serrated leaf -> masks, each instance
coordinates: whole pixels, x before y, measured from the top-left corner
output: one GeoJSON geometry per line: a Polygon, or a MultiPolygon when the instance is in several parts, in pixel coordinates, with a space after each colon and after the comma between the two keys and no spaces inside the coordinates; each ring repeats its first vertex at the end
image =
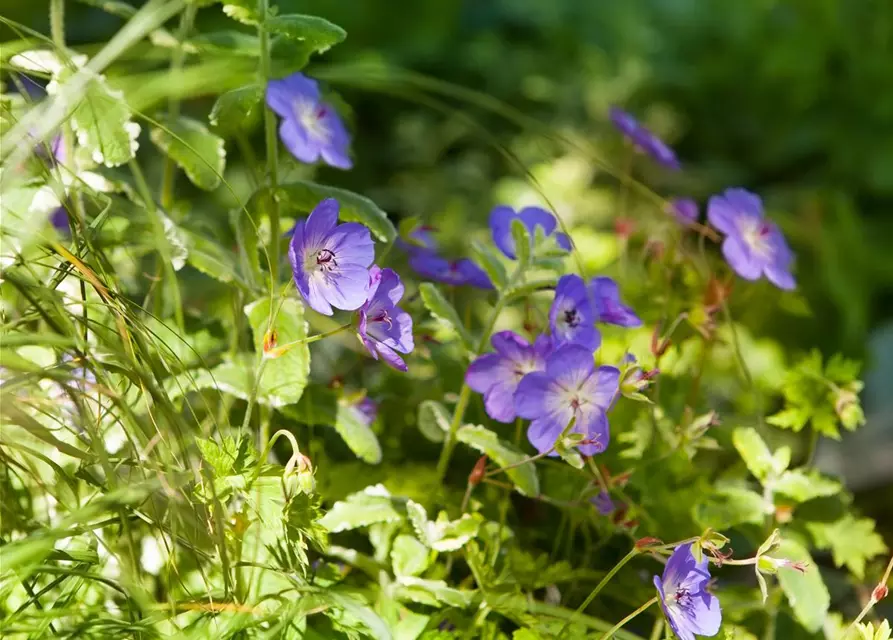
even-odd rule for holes
{"type": "Polygon", "coordinates": [[[796,469],[786,471],[773,483],[772,487],[775,492],[783,494],[799,502],[804,502],[815,498],[831,496],[840,492],[842,488],[838,481],[823,476],[815,470],[804,471],[796,469]]]}
{"type": "Polygon", "coordinates": [[[392,242],[396,237],[396,229],[387,216],[373,201],[363,196],[346,190],[305,181],[293,181],[278,188],[277,197],[296,211],[309,214],[322,199],[331,198],[338,200],[340,207],[339,218],[343,221],[358,222],[367,226],[378,239],[384,242],[392,242]]]}
{"type": "Polygon", "coordinates": [[[255,350],[259,353],[263,352],[265,336],[271,331],[275,331],[277,347],[293,344],[279,357],[268,359],[265,365],[258,394],[258,401],[276,407],[296,403],[301,397],[308,380],[310,365],[309,347],[306,343],[292,344],[307,339],[307,325],[304,319],[302,302],[294,298],[274,298],[266,297],[252,303],[244,308],[254,335],[255,350]]]}
{"type": "Polygon", "coordinates": [[[375,485],[348,496],[346,500],[337,502],[333,506],[318,522],[332,533],[359,528],[382,522],[397,522],[403,520],[404,516],[397,503],[382,485],[375,485]]]}
{"type": "Polygon", "coordinates": [[[209,119],[211,125],[222,132],[230,133],[247,128],[255,121],[261,112],[261,107],[264,97],[264,90],[262,86],[253,84],[228,91],[219,96],[210,112],[209,119]]]}
{"type": "Polygon", "coordinates": [[[353,453],[362,460],[370,464],[379,464],[382,459],[382,450],[375,434],[366,422],[366,418],[355,404],[347,402],[341,399],[338,405],[334,427],[353,453]]]}
{"type": "Polygon", "coordinates": [[[426,282],[419,285],[419,289],[424,305],[433,316],[442,323],[453,329],[461,339],[467,350],[473,350],[471,337],[459,318],[458,313],[434,284],[426,282]]]}
{"type": "MultiPolygon", "coordinates": [[[[80,145],[89,151],[94,161],[110,167],[119,166],[134,158],[138,145],[137,139],[140,132],[140,126],[131,120],[131,114],[122,92],[110,88],[102,75],[96,75],[87,82],[80,100],[71,115],[71,122],[80,145]]],[[[60,79],[69,76],[70,72],[66,68],[60,75],[60,79]]],[[[48,86],[48,93],[55,93],[54,89],[48,86]]]]}
{"type": "Polygon", "coordinates": [[[285,14],[268,19],[265,23],[266,28],[270,31],[284,36],[290,39],[300,41],[315,52],[322,53],[346,39],[346,31],[340,27],[320,17],[295,14],[285,14]]]}
{"type": "Polygon", "coordinates": [[[736,428],[733,434],[733,443],[751,473],[763,484],[770,476],[779,474],[786,468],[790,458],[789,449],[786,457],[783,451],[775,458],[755,428],[736,428]]]}
{"type": "Polygon", "coordinates": [[[418,537],[427,547],[440,552],[458,550],[477,535],[483,518],[478,514],[463,514],[459,520],[451,521],[443,510],[435,521],[428,520],[424,507],[409,499],[406,505],[407,514],[418,537]]]}
{"type": "Polygon", "coordinates": [[[255,25],[260,21],[260,15],[257,11],[258,4],[253,0],[223,0],[223,11],[227,16],[244,24],[255,25]]]}
{"type": "Polygon", "coordinates": [[[402,534],[397,536],[392,545],[390,553],[395,576],[418,576],[428,568],[430,559],[430,551],[413,536],[402,534]]]}
{"type": "Polygon", "coordinates": [[[205,190],[213,190],[219,186],[225,166],[226,153],[223,139],[209,131],[202,123],[183,117],[174,120],[160,119],[161,126],[152,128],[150,137],[154,144],[167,154],[186,174],[190,181],[198,187],[205,190]]]}
{"type": "Polygon", "coordinates": [[[763,496],[750,490],[733,486],[719,487],[715,492],[693,507],[693,516],[698,523],[705,528],[710,527],[717,530],[727,529],[736,525],[746,523],[761,524],[767,514],[767,506],[763,496]]]}
{"type": "Polygon", "coordinates": [[[774,426],[785,428],[798,432],[803,428],[809,419],[809,409],[801,407],[788,407],[773,415],[766,418],[766,422],[774,426]]]}
{"type": "Polygon", "coordinates": [[[451,588],[443,580],[428,580],[407,576],[398,578],[395,594],[398,599],[410,601],[437,607],[444,606],[463,608],[467,607],[472,601],[474,593],[451,588]]]}
{"type": "Polygon", "coordinates": [[[810,554],[802,545],[791,539],[783,539],[774,555],[796,562],[804,562],[809,565],[805,572],[789,570],[779,571],[777,575],[779,583],[793,611],[795,619],[805,628],[812,633],[818,632],[822,627],[830,605],[830,595],[810,554]]]}
{"type": "Polygon", "coordinates": [[[834,562],[839,567],[846,565],[854,575],[861,580],[864,576],[866,561],[887,551],[887,547],[880,535],[876,533],[874,520],[867,518],[858,519],[851,514],[846,514],[843,518],[832,523],[808,522],[806,526],[819,548],[831,549],[834,562]]]}
{"type": "Polygon", "coordinates": [[[513,446],[499,439],[495,433],[482,426],[470,425],[464,425],[457,432],[457,440],[488,456],[501,467],[517,466],[507,469],[506,473],[520,494],[533,497],[539,495],[540,489],[536,468],[533,462],[526,462],[519,464],[528,457],[513,446]]]}
{"type": "Polygon", "coordinates": [[[511,221],[511,232],[517,260],[521,268],[529,263],[531,256],[532,239],[529,230],[521,220],[516,218],[511,221]]]}
{"type": "Polygon", "coordinates": [[[436,443],[440,443],[444,441],[446,435],[449,431],[451,419],[446,409],[441,403],[431,400],[426,400],[419,404],[418,410],[417,425],[422,434],[430,441],[436,443]]]}
{"type": "Polygon", "coordinates": [[[473,250],[478,259],[478,263],[483,269],[497,290],[502,290],[506,285],[508,281],[508,277],[505,269],[502,263],[490,247],[476,240],[472,240],[472,246],[473,250]]]}

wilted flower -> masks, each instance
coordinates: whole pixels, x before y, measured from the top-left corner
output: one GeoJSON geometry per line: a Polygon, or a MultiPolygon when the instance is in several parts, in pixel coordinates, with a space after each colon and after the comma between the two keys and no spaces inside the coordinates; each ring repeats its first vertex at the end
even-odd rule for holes
{"type": "Polygon", "coordinates": [[[317,82],[298,72],[279,80],[269,80],[266,91],[266,104],[283,119],[279,129],[280,138],[290,153],[302,162],[313,163],[320,159],[332,166],[350,170],[352,163],[348,154],[350,139],[342,120],[332,106],[322,101],[317,82]]]}
{"type": "Polygon", "coordinates": [[[289,257],[298,290],[311,307],[318,312],[327,315],[332,315],[332,307],[345,310],[356,310],[366,302],[369,288],[369,275],[368,268],[374,258],[373,244],[369,230],[359,223],[337,224],[339,205],[335,199],[326,199],[319,203],[307,219],[296,223],[290,244],[289,257]]]}
{"type": "Polygon", "coordinates": [[[681,224],[690,224],[696,222],[699,216],[699,208],[697,203],[694,199],[688,198],[677,198],[669,201],[669,210],[681,224]]]}
{"type": "Polygon", "coordinates": [[[606,414],[618,393],[619,370],[609,366],[595,367],[591,349],[572,343],[556,349],[546,360],[545,371],[526,374],[514,394],[515,411],[519,416],[532,420],[527,435],[532,445],[541,453],[549,451],[572,419],[576,419],[571,433],[581,434],[584,439],[578,449],[583,455],[593,455],[605,451],[609,441],[609,426],[606,414]]]}
{"type": "Polygon", "coordinates": [[[594,308],[596,322],[600,322],[625,327],[637,327],[642,325],[642,321],[629,306],[622,304],[620,297],[619,288],[616,282],[608,277],[601,276],[592,279],[589,286],[589,290],[594,308]]]}
{"type": "Polygon", "coordinates": [[[654,134],[640,123],[630,114],[616,107],[611,107],[609,114],[610,119],[617,129],[632,142],[635,147],[652,157],[657,163],[674,170],[679,170],[681,166],[674,151],[654,134]]]}
{"type": "Polygon", "coordinates": [[[494,242],[504,255],[512,259],[517,259],[515,243],[512,233],[512,224],[514,220],[520,220],[529,231],[532,250],[537,227],[541,228],[545,236],[550,236],[554,233],[557,244],[563,249],[570,250],[571,246],[568,236],[561,232],[555,233],[557,225],[556,219],[550,212],[538,207],[527,207],[516,213],[513,209],[507,206],[497,206],[491,212],[489,222],[494,242]]]}
{"type": "Polygon", "coordinates": [[[672,630],[680,640],[695,640],[695,635],[712,636],[718,633],[721,622],[721,612],[718,599],[706,590],[706,585],[710,578],[707,558],[702,557],[701,561],[697,561],[692,553],[691,543],[677,546],[669,559],[661,577],[654,575],[653,582],[658,591],[660,605],[672,630]]]}
{"type": "Polygon", "coordinates": [[[486,412],[492,419],[506,423],[513,421],[516,417],[513,401],[513,396],[522,378],[528,373],[545,370],[546,358],[552,350],[552,342],[548,335],[540,335],[532,345],[523,338],[511,331],[503,331],[493,335],[490,340],[496,353],[486,353],[475,359],[468,368],[465,379],[470,388],[479,393],[483,394],[486,412]]]}
{"type": "Polygon", "coordinates": [[[401,371],[407,371],[407,366],[397,352],[410,353],[414,347],[411,316],[397,305],[404,293],[404,287],[396,273],[390,269],[380,269],[376,264],[369,271],[369,285],[368,300],[359,308],[358,334],[362,342],[374,359],[381,357],[387,364],[401,371]]]}
{"type": "Polygon", "coordinates": [[[410,254],[409,264],[419,275],[430,280],[456,286],[468,285],[483,289],[492,289],[493,285],[484,271],[472,261],[466,258],[455,260],[448,260],[438,255],[434,251],[420,250],[410,254]]]}
{"type": "Polygon", "coordinates": [[[731,267],[738,275],[747,280],[756,280],[764,275],[780,289],[791,290],[797,286],[789,268],[794,257],[777,225],[765,218],[761,199],[755,194],[744,189],[736,188],[726,190],[723,194],[711,197],[708,206],[708,221],[726,236],[722,246],[723,254],[731,267]]]}
{"type": "Polygon", "coordinates": [[[607,516],[614,512],[616,507],[608,492],[606,490],[602,489],[597,495],[590,498],[589,501],[595,507],[599,514],[607,516]]]}
{"type": "Polygon", "coordinates": [[[594,326],[594,316],[589,293],[584,282],[580,276],[571,274],[562,277],[556,286],[555,295],[550,311],[550,325],[553,338],[557,345],[572,343],[582,345],[588,348],[591,352],[598,348],[601,342],[601,336],[594,326]]]}

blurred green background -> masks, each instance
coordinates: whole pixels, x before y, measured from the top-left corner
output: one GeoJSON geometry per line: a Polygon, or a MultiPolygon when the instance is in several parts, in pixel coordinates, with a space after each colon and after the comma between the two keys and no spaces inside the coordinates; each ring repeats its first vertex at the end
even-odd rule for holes
{"type": "MultiPolygon", "coordinates": [[[[410,83],[387,83],[361,70],[391,65],[477,92],[472,98],[491,99],[542,124],[544,129],[594,146],[606,164],[621,170],[619,139],[606,121],[607,108],[615,103],[636,114],[677,150],[686,170],[679,176],[668,176],[643,166],[635,175],[662,194],[689,194],[701,200],[726,187],[740,185],[761,193],[796,250],[800,297],[779,298],[779,305],[742,305],[737,313],[759,336],[774,337],[794,351],[818,346],[826,356],[838,351],[866,360],[865,406],[869,425],[839,444],[823,442],[818,459],[827,470],[845,475],[867,511],[890,529],[893,513],[889,487],[893,481],[893,201],[893,1],[877,0],[427,0],[418,3],[395,0],[305,0],[277,3],[282,12],[303,12],[323,16],[348,30],[347,41],[313,63],[307,73],[327,80],[350,107],[357,167],[349,174],[320,168],[321,180],[367,194],[396,216],[420,216],[436,225],[453,251],[463,251],[468,229],[485,227],[489,209],[497,200],[522,201],[532,193],[522,167],[529,168],[566,221],[610,233],[619,210],[617,182],[591,160],[547,140],[530,122],[522,125],[473,103],[458,89],[435,97],[410,83]]],[[[68,4],[67,35],[72,46],[103,42],[123,21],[82,3],[68,4]]],[[[48,34],[47,5],[40,2],[15,2],[3,7],[5,17],[48,34]]],[[[198,31],[248,30],[211,7],[198,12],[198,31]]],[[[214,100],[210,90],[190,100],[185,109],[205,118],[214,100]]],[[[259,130],[249,142],[257,154],[263,153],[259,130]]],[[[16,37],[4,26],[1,40],[16,37]]]]}

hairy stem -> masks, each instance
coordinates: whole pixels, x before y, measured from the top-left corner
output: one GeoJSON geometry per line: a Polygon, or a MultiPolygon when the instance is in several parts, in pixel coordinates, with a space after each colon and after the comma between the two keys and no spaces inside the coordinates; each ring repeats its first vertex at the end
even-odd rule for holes
{"type": "MultiPolygon", "coordinates": [[[[281,238],[278,201],[275,197],[275,191],[278,186],[278,150],[275,115],[268,106],[264,111],[264,123],[268,178],[270,187],[273,193],[269,214],[270,222],[271,247],[270,256],[270,271],[273,290],[278,284],[279,277],[280,245],[281,238]]],[[[268,33],[266,29],[265,22],[268,9],[268,0],[258,0],[258,11],[261,17],[258,26],[258,31],[260,46],[260,76],[261,84],[265,87],[271,76],[271,59],[268,33]]]]}

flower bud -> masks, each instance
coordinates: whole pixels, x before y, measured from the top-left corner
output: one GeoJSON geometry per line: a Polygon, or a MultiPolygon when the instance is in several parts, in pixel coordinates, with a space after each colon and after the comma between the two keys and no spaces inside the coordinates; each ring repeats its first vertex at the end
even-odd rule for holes
{"type": "Polygon", "coordinates": [[[659,538],[647,536],[637,540],[635,543],[635,548],[639,550],[654,546],[663,544],[659,538]]]}
{"type": "Polygon", "coordinates": [[[883,584],[878,584],[875,588],[872,593],[872,600],[877,603],[887,597],[889,591],[887,586],[883,584]]]}
{"type": "Polygon", "coordinates": [[[311,494],[315,489],[315,484],[314,471],[310,459],[306,456],[300,453],[296,453],[287,463],[282,477],[283,489],[286,499],[290,499],[300,493],[311,494]]]}
{"type": "Polygon", "coordinates": [[[468,477],[468,484],[472,486],[476,486],[483,480],[488,459],[486,455],[479,458],[468,477]]]}

